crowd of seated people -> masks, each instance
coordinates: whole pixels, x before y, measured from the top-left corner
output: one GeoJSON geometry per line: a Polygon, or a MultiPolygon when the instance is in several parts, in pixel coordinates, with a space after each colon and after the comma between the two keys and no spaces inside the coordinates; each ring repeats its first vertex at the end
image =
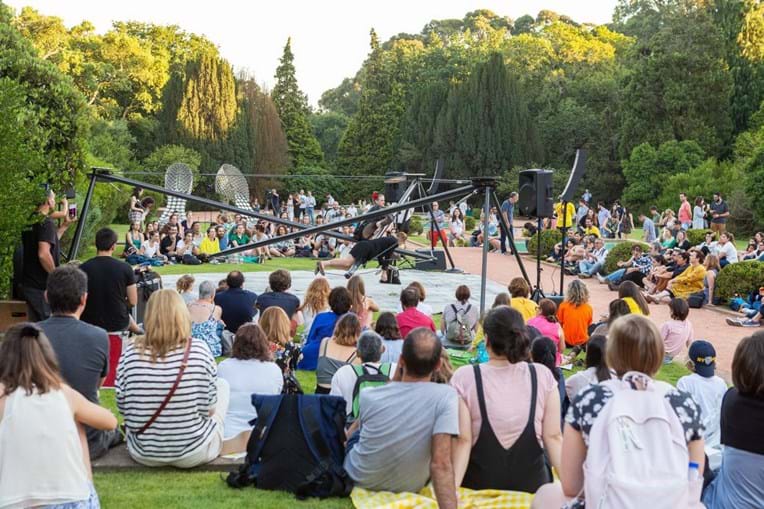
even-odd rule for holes
{"type": "MultiPolygon", "coordinates": [[[[457,288],[455,311],[441,320],[463,319],[475,333],[472,348],[482,347],[486,359],[454,370],[424,296],[425,284],[413,284],[400,291],[401,311],[380,309],[357,279],[333,288],[323,276],[314,279],[302,302],[290,293],[291,279],[285,270],[269,274],[269,290],[258,295],[243,288],[244,276],[236,271],[229,274],[222,292],[212,281],[184,281],[179,290],[158,290],[149,299],[142,333],[129,340],[118,362],[115,401],[127,428],[124,438],[116,428],[116,419],[98,405],[98,386],[108,367],[108,345],[104,333],[92,326],[92,354],[100,356],[95,370],[57,352],[61,344],[49,344],[46,325],[23,324],[10,330],[0,345],[0,365],[0,467],[22,458],[34,469],[13,469],[17,474],[0,478],[0,500],[69,503],[97,498],[90,479],[87,451],[100,446],[99,454],[126,439],[129,455],[142,465],[189,468],[209,462],[221,454],[244,451],[251,428],[247,423],[255,416],[250,394],[277,394],[286,390],[293,359],[301,358],[302,368],[317,371],[318,392],[342,396],[350,415],[345,470],[356,485],[372,490],[418,492],[430,481],[440,507],[457,507],[456,486],[537,493],[533,506],[558,508],[576,498],[591,500],[609,496],[596,469],[608,434],[605,423],[615,410],[629,412],[626,402],[646,398],[661,401],[667,426],[670,451],[662,438],[645,442],[640,461],[663,462],[654,474],[639,468],[629,473],[630,495],[652,501],[657,474],[671,481],[672,491],[661,493],[673,500],[702,500],[709,508],[759,507],[764,499],[764,454],[756,431],[764,412],[764,335],[757,333],[739,343],[732,364],[733,389],[715,376],[716,354],[712,343],[697,339],[686,321],[689,310],[683,297],[671,298],[672,320],[658,327],[649,320],[636,281],[624,282],[606,320],[596,324],[584,282],[573,279],[559,308],[550,300],[531,307],[525,287],[517,280],[481,320],[471,314],[469,288],[457,288]],[[692,373],[675,388],[654,379],[658,369],[687,348],[692,373]],[[33,434],[40,412],[62,424],[41,443],[6,439],[9,427],[33,434]],[[358,375],[372,370],[392,382],[353,393],[358,375]],[[559,367],[585,349],[584,370],[565,378],[559,367]],[[44,485],[29,480],[47,472],[58,482],[44,485]],[[42,446],[58,451],[56,456],[32,454],[42,446]],[[303,341],[294,326],[309,323],[303,341]],[[170,390],[175,394],[162,410],[160,404],[170,390]],[[78,421],[93,431],[77,433],[78,421]],[[507,404],[507,386],[513,387],[511,406],[507,404]],[[223,347],[225,330],[231,335],[229,347],[223,347]],[[43,407],[32,396],[45,395],[43,407]],[[54,498],[65,487],[68,498],[54,498]]],[[[87,303],[87,275],[69,264],[51,273],[47,291],[56,318],[76,321],[87,303]]]]}

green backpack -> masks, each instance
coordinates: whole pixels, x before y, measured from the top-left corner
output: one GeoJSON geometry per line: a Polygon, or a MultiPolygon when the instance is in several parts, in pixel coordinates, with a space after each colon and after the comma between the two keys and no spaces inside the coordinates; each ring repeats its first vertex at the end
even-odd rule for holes
{"type": "Polygon", "coordinates": [[[391,363],[382,363],[378,368],[373,366],[361,365],[353,365],[353,369],[357,377],[353,391],[352,412],[348,417],[352,420],[358,419],[359,413],[359,408],[360,392],[367,388],[385,385],[390,381],[391,363]]]}

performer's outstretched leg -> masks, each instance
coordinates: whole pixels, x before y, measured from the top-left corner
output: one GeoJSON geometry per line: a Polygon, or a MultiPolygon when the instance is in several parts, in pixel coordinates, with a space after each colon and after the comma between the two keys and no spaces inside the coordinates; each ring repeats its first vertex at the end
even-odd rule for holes
{"type": "Polygon", "coordinates": [[[325,275],[325,270],[328,268],[338,268],[347,270],[351,268],[355,262],[355,258],[351,255],[347,255],[349,256],[323,261],[318,261],[316,267],[315,273],[325,275]]]}

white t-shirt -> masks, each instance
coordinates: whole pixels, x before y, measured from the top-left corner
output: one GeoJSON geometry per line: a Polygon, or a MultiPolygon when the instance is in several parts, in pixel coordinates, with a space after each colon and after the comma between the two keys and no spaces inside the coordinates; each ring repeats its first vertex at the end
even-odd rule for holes
{"type": "Polygon", "coordinates": [[[281,370],[275,362],[265,362],[255,359],[245,360],[230,358],[220,363],[218,367],[218,376],[228,382],[230,386],[230,401],[228,410],[225,417],[224,432],[225,439],[233,438],[240,433],[252,429],[248,422],[258,416],[251,400],[252,394],[262,394],[271,395],[280,394],[283,386],[283,378],[281,370]]]}
{"type": "Polygon", "coordinates": [[[160,245],[161,244],[157,243],[152,246],[150,242],[145,242],[147,243],[143,244],[144,255],[149,258],[152,258],[158,254],[160,245]]]}
{"type": "Polygon", "coordinates": [[[719,256],[724,255],[729,263],[736,263],[738,260],[738,255],[736,247],[730,242],[727,242],[723,245],[718,243],[718,252],[719,256]]]}
{"type": "Polygon", "coordinates": [[[571,376],[572,377],[566,379],[565,384],[566,393],[571,403],[574,399],[574,398],[582,388],[598,383],[595,367],[591,367],[576,373],[571,376]]]}
{"type": "MultiPolygon", "coordinates": [[[[338,369],[332,378],[330,395],[339,396],[346,400],[346,414],[348,415],[352,412],[353,396],[353,392],[357,378],[353,365],[344,365],[338,369]]],[[[373,368],[379,368],[380,362],[363,363],[362,365],[373,368]]],[[[391,362],[390,371],[390,378],[395,372],[396,364],[391,362]]]]}
{"type": "Polygon", "coordinates": [[[703,377],[695,373],[679,378],[676,388],[690,394],[701,409],[701,414],[706,430],[704,438],[706,447],[718,447],[720,443],[720,415],[723,396],[727,390],[726,383],[719,376],[703,377]]]}

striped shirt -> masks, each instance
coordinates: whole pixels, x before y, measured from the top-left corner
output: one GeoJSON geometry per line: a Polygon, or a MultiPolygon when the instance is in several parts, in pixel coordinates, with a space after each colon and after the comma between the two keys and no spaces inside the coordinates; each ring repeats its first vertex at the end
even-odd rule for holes
{"type": "MultiPolygon", "coordinates": [[[[149,428],[140,435],[127,433],[127,446],[131,455],[158,461],[172,461],[186,457],[205,444],[217,425],[208,415],[217,402],[217,391],[216,386],[217,366],[206,344],[198,339],[193,339],[188,364],[176,391],[162,412],[149,428]]],[[[174,384],[183,358],[184,347],[180,347],[153,363],[147,353],[142,356],[132,343],[124,351],[119,361],[115,386],[117,405],[128,429],[137,431],[152,417],[174,384]]]]}

